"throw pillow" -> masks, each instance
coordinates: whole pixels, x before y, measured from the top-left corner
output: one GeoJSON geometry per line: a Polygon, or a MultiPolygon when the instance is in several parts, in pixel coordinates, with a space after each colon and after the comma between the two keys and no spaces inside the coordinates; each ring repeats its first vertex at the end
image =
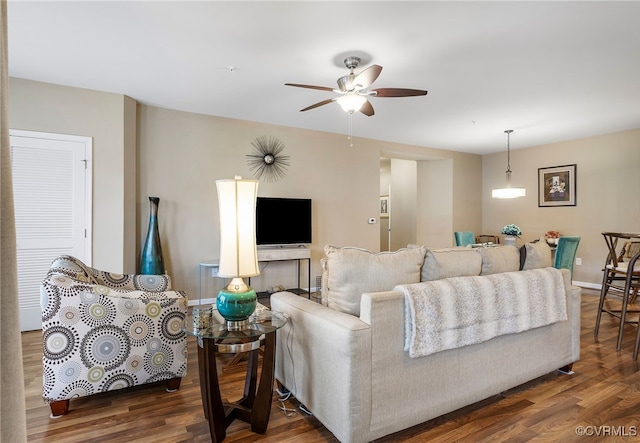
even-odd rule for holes
{"type": "Polygon", "coordinates": [[[547,267],[552,267],[551,250],[546,241],[539,241],[534,243],[526,243],[521,248],[521,257],[524,256],[521,268],[523,270],[535,269],[547,267]]]}
{"type": "Polygon", "coordinates": [[[338,247],[327,245],[325,249],[326,260],[324,264],[326,275],[326,299],[327,305],[331,308],[357,316],[360,316],[360,301],[362,293],[392,290],[397,284],[414,283],[420,282],[420,272],[423,264],[426,251],[425,247],[401,249],[397,251],[375,253],[364,249],[352,247],[338,247]]]}
{"type": "Polygon", "coordinates": [[[429,281],[452,277],[467,276],[476,276],[480,275],[482,264],[482,257],[474,249],[464,247],[460,248],[448,248],[432,250],[428,248],[421,274],[421,281],[429,281]]]}
{"type": "Polygon", "coordinates": [[[519,271],[520,267],[520,254],[518,248],[512,245],[503,245],[494,247],[480,248],[476,249],[482,258],[482,267],[480,275],[487,275],[505,272],[519,271]]]}

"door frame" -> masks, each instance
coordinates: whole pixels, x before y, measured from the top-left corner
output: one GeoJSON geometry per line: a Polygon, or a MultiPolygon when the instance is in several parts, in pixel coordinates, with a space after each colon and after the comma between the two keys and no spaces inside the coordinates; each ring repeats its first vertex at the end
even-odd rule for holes
{"type": "MultiPolygon", "coordinates": [[[[74,231],[72,239],[73,245],[71,249],[74,255],[90,266],[92,261],[92,137],[9,129],[11,146],[32,146],[54,150],[65,144],[73,153],[74,160],[72,173],[74,178],[73,191],[75,200],[72,207],[74,231]],[[84,162],[84,171],[82,165],[78,165],[77,160],[84,162]]],[[[46,274],[50,264],[44,260],[28,261],[27,268],[32,265],[37,268],[22,271],[18,269],[19,292],[21,283],[29,287],[21,287],[26,293],[20,293],[20,327],[21,331],[41,329],[41,306],[36,306],[42,302],[40,293],[40,303],[38,303],[37,274],[33,274],[34,269],[39,273],[46,274]],[[26,281],[21,281],[24,276],[26,281]]],[[[44,246],[47,242],[47,236],[43,236],[34,245],[44,246]]],[[[22,249],[17,249],[18,255],[22,249]]]]}

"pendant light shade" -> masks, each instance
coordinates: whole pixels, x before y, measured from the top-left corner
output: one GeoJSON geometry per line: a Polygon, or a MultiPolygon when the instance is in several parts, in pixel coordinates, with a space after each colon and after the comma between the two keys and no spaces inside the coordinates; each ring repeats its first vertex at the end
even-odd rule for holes
{"type": "Polygon", "coordinates": [[[512,172],[510,166],[510,135],[514,130],[506,130],[504,131],[507,135],[507,159],[506,182],[506,187],[504,188],[492,189],[492,197],[494,198],[507,199],[512,198],[523,197],[527,194],[525,188],[521,187],[511,187],[511,174],[512,172]]]}
{"type": "Polygon", "coordinates": [[[523,197],[527,194],[525,188],[519,187],[514,188],[512,187],[508,187],[506,188],[500,188],[492,190],[492,198],[496,198],[506,199],[511,198],[523,197]]]}

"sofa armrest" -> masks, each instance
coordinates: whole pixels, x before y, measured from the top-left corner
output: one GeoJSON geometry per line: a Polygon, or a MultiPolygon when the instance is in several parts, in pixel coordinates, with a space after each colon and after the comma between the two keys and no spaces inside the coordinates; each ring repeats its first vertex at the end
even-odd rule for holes
{"type": "Polygon", "coordinates": [[[289,315],[289,322],[277,332],[276,378],[328,428],[340,441],[354,441],[354,436],[367,434],[369,422],[363,430],[361,416],[371,417],[371,327],[357,317],[329,308],[313,301],[288,292],[282,292],[271,295],[271,309],[289,315]],[[336,377],[336,370],[339,366],[340,377],[336,377]]]}
{"type": "Polygon", "coordinates": [[[572,346],[572,354],[574,362],[579,360],[580,356],[580,345],[581,323],[581,288],[572,284],[571,273],[568,269],[560,269],[563,276],[567,306],[567,314],[568,320],[571,324],[572,346]]]}

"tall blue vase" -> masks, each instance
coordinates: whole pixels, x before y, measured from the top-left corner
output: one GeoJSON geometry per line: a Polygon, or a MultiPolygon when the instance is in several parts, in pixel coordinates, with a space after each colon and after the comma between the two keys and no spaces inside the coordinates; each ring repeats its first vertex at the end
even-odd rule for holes
{"type": "Polygon", "coordinates": [[[157,214],[160,199],[157,197],[149,197],[150,205],[150,213],[148,230],[146,239],[141,253],[140,270],[140,274],[153,275],[165,274],[165,268],[160,239],[157,214]]]}

